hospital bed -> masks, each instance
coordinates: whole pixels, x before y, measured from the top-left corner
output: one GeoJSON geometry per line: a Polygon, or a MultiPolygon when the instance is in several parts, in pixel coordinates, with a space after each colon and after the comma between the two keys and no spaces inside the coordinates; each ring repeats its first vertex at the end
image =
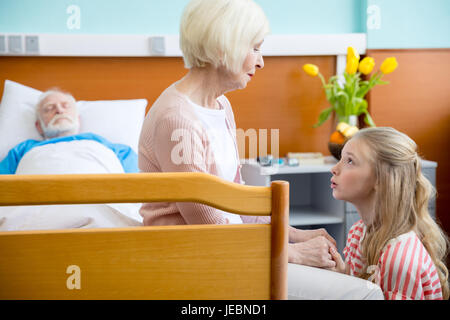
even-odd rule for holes
{"type": "MultiPolygon", "coordinates": [[[[0,175],[0,206],[49,206],[79,204],[82,211],[82,205],[115,203],[120,204],[149,202],[188,201],[203,203],[230,212],[251,215],[272,215],[271,224],[154,226],[135,226],[115,228],[84,228],[54,229],[0,232],[0,299],[287,299],[287,266],[288,184],[276,181],[271,187],[253,187],[233,184],[208,175],[196,173],[139,173],[134,174],[118,174],[0,175]]],[[[8,132],[0,132],[1,143],[5,142],[4,134],[11,134],[14,140],[18,135],[11,133],[27,120],[33,125],[29,106],[39,94],[35,89],[43,91],[55,85],[72,93],[76,99],[89,102],[87,115],[97,114],[97,120],[82,117],[82,124],[103,126],[100,134],[114,142],[127,143],[118,139],[132,139],[136,152],[137,138],[146,111],[165,87],[185,73],[181,58],[57,57],[1,57],[0,62],[0,81],[10,80],[29,87],[11,86],[13,94],[7,94],[0,88],[3,98],[0,114],[7,111],[6,102],[10,103],[9,110],[23,106],[24,118],[20,118],[8,132]],[[128,119],[129,123],[110,123],[111,113],[116,113],[117,122],[128,119]],[[147,106],[142,109],[141,101],[127,102],[121,99],[146,99],[147,106]],[[106,133],[121,133],[117,137],[109,137],[106,133]]],[[[14,119],[10,113],[3,125],[4,130],[14,119]]],[[[10,142],[5,151],[19,140],[10,142]]]]}
{"type": "Polygon", "coordinates": [[[14,175],[0,175],[0,206],[82,203],[133,202],[198,202],[231,212],[252,215],[271,215],[271,224],[150,226],[142,227],[19,231],[0,232],[0,299],[287,299],[287,262],[289,190],[288,182],[274,181],[270,187],[245,186],[228,182],[214,176],[201,173],[136,173],[138,174],[14,175]]]}

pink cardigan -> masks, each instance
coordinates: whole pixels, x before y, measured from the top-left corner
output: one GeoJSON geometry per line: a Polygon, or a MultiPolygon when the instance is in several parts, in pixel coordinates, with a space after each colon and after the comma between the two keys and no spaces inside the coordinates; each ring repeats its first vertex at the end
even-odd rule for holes
{"type": "MultiPolygon", "coordinates": [[[[139,141],[138,164],[141,172],[201,172],[218,175],[218,171],[205,129],[185,95],[177,90],[174,83],[164,91],[151,107],[144,121],[139,141]],[[180,150],[186,151],[180,154],[180,150]]],[[[146,203],[141,206],[140,213],[144,219],[144,225],[209,224],[224,224],[228,222],[217,209],[199,203],[146,203]]],[[[237,159],[239,159],[236,142],[236,127],[231,106],[227,98],[222,95],[217,100],[226,113],[227,126],[235,143],[237,159]]],[[[270,217],[250,216],[241,216],[243,223],[270,223],[270,217]]],[[[237,164],[234,182],[243,184],[240,172],[241,165],[237,164]]]]}

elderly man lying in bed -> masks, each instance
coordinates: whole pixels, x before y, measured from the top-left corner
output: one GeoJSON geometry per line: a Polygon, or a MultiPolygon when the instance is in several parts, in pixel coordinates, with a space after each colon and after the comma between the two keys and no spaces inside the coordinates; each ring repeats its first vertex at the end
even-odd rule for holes
{"type": "Polygon", "coordinates": [[[8,155],[0,163],[0,174],[31,174],[86,173],[121,173],[138,172],[136,153],[128,146],[121,144],[114,144],[102,137],[93,133],[79,133],[80,122],[76,102],[72,95],[55,89],[44,92],[39,99],[36,109],[36,128],[44,139],[43,141],[29,140],[22,142],[9,151],[8,155]]]}
{"type": "MultiPolygon", "coordinates": [[[[43,141],[33,140],[27,140],[15,146],[0,163],[0,174],[64,174],[99,173],[129,173],[138,172],[136,153],[127,145],[113,143],[100,136],[93,133],[79,133],[80,120],[75,99],[72,95],[56,89],[52,89],[43,93],[39,98],[36,108],[36,128],[43,138],[43,141]]],[[[138,212],[140,204],[99,204],[97,205],[74,205],[27,207],[0,207],[0,230],[49,229],[90,227],[117,227],[141,225],[141,217],[138,212]]]]}

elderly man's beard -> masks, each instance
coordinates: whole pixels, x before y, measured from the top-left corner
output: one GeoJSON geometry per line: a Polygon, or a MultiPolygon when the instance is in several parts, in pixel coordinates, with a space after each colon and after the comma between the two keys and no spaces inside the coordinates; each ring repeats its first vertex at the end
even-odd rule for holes
{"type": "Polygon", "coordinates": [[[39,118],[40,123],[45,138],[49,139],[57,137],[77,134],[79,131],[79,122],[78,117],[71,117],[67,115],[62,115],[56,114],[52,119],[46,126],[40,117],[39,118]],[[55,123],[60,119],[65,119],[69,121],[62,121],[58,124],[55,123]]]}

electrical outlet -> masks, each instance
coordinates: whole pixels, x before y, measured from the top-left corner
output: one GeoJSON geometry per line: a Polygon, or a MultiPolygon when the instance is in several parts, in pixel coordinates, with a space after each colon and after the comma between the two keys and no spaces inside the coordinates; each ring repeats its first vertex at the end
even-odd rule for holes
{"type": "Polygon", "coordinates": [[[20,36],[8,36],[8,47],[9,53],[16,54],[18,54],[23,53],[22,40],[22,36],[18,35],[20,36]]]}
{"type": "Polygon", "coordinates": [[[165,53],[165,38],[163,37],[151,37],[150,40],[150,49],[151,55],[164,55],[165,53]]]}
{"type": "Polygon", "coordinates": [[[2,53],[6,53],[6,37],[4,35],[0,35],[0,54],[2,53]]]}
{"type": "Polygon", "coordinates": [[[39,53],[39,40],[38,36],[25,36],[25,53],[31,54],[35,54],[39,53]]]}

